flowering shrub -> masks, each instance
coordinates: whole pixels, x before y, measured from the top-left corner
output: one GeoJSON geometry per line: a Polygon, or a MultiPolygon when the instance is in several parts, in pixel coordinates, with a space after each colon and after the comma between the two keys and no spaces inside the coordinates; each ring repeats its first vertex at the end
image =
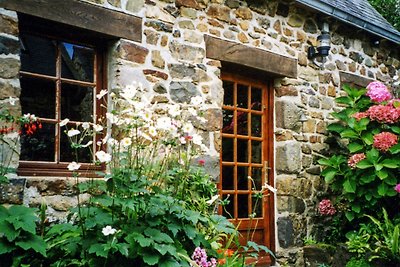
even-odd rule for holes
{"type": "Polygon", "coordinates": [[[337,98],[337,102],[346,106],[343,110],[331,114],[339,121],[329,125],[328,129],[333,137],[344,140],[339,142],[348,146],[329,158],[320,159],[319,163],[324,167],[322,174],[326,181],[337,195],[336,202],[341,204],[340,214],[344,213],[348,221],[361,218],[366,213],[377,213],[383,206],[392,211],[399,208],[397,202],[393,199],[398,193],[394,189],[399,182],[400,152],[400,146],[397,141],[400,133],[400,108],[397,100],[391,99],[392,95],[386,86],[379,82],[371,82],[366,89],[356,89],[345,86],[344,90],[348,95],[337,98]]]}
{"type": "Polygon", "coordinates": [[[200,267],[216,267],[217,263],[217,262],[215,258],[210,258],[209,262],[208,259],[208,257],[206,251],[203,249],[199,247],[196,247],[191,257],[194,262],[200,267]]]}

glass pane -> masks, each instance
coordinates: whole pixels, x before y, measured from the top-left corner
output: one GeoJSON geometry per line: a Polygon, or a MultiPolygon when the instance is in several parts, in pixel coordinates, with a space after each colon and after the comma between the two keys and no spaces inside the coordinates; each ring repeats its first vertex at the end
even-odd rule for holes
{"type": "Polygon", "coordinates": [[[32,35],[26,34],[21,35],[21,41],[23,46],[21,49],[21,70],[24,71],[53,76],[57,75],[56,74],[56,43],[49,39],[32,35]]]}
{"type": "Polygon", "coordinates": [[[61,45],[62,69],[61,77],[65,78],[82,81],[93,82],[94,72],[94,60],[95,54],[93,49],[86,47],[68,43],[63,42],[61,45]]]}
{"type": "Polygon", "coordinates": [[[248,162],[248,140],[245,140],[237,139],[237,162],[248,162]]]}
{"type": "MultiPolygon", "coordinates": [[[[61,132],[60,143],[60,161],[63,162],[68,162],[75,161],[84,163],[88,163],[92,162],[92,151],[91,153],[92,146],[89,145],[88,147],[77,149],[72,149],[71,146],[71,142],[70,142],[68,137],[65,132],[61,132]]],[[[84,145],[88,143],[88,142],[92,140],[90,137],[86,137],[81,144],[84,145]]]]}
{"type": "Polygon", "coordinates": [[[234,124],[233,115],[233,111],[227,110],[223,110],[223,127],[222,132],[225,133],[229,133],[233,134],[234,132],[234,124]]]}
{"type": "Polygon", "coordinates": [[[257,168],[253,167],[252,170],[252,174],[251,176],[255,185],[255,189],[257,190],[261,190],[262,184],[262,168],[257,168]]]}
{"type": "Polygon", "coordinates": [[[262,116],[260,115],[251,114],[251,135],[255,137],[261,137],[262,135],[262,116]]]}
{"type": "Polygon", "coordinates": [[[75,121],[82,121],[93,122],[93,88],[89,87],[85,87],[63,83],[61,90],[61,119],[68,118],[75,121]]]}
{"type": "Polygon", "coordinates": [[[240,111],[237,111],[237,134],[244,135],[248,135],[248,117],[248,113],[240,111]]]}
{"type": "Polygon", "coordinates": [[[252,202],[252,213],[255,213],[255,217],[262,217],[262,208],[263,202],[261,198],[259,198],[253,197],[252,202]]]}
{"type": "Polygon", "coordinates": [[[231,82],[227,81],[223,81],[224,95],[224,105],[234,106],[234,97],[233,99],[234,93],[234,84],[231,82]]]}
{"type": "Polygon", "coordinates": [[[246,108],[248,108],[248,87],[244,85],[238,84],[237,87],[237,107],[246,108]]]}
{"type": "Polygon", "coordinates": [[[251,93],[251,108],[252,110],[256,110],[260,111],[262,106],[262,90],[259,88],[252,88],[251,93]]]}
{"type": "Polygon", "coordinates": [[[262,142],[256,141],[251,141],[252,150],[252,154],[251,161],[253,163],[261,163],[262,161],[262,142]]]}
{"type": "Polygon", "coordinates": [[[222,171],[222,189],[225,190],[233,190],[234,188],[234,167],[232,166],[223,166],[222,171]]]}
{"type": "Polygon", "coordinates": [[[21,95],[20,99],[22,108],[22,113],[24,114],[29,113],[34,114],[38,117],[45,118],[55,119],[55,83],[52,81],[30,78],[20,78],[21,90],[21,95]]]}
{"type": "Polygon", "coordinates": [[[249,214],[248,213],[248,196],[247,194],[245,195],[238,195],[238,218],[247,218],[249,214]]]}
{"type": "Polygon", "coordinates": [[[222,198],[225,204],[222,207],[223,210],[222,215],[230,219],[232,219],[234,214],[234,200],[233,196],[229,195],[223,195],[222,198]]]}
{"type": "Polygon", "coordinates": [[[234,160],[234,144],[233,140],[235,139],[227,138],[223,138],[222,141],[222,161],[233,162],[234,160]]]}
{"type": "Polygon", "coordinates": [[[55,126],[52,124],[48,124],[42,123],[42,129],[38,129],[33,135],[21,135],[21,153],[20,158],[21,160],[36,161],[55,161],[55,150],[54,146],[55,138],[55,126]]]}
{"type": "Polygon", "coordinates": [[[237,170],[237,189],[240,190],[248,190],[248,167],[239,167],[238,165],[237,170]]]}

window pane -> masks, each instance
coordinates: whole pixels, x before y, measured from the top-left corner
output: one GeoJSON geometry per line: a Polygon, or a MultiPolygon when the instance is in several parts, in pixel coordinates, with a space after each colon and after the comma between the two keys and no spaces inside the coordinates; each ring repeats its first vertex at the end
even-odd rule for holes
{"type": "Polygon", "coordinates": [[[65,78],[82,81],[93,82],[94,75],[94,50],[87,47],[72,44],[63,42],[61,45],[62,69],[61,77],[65,78]]]}
{"type": "Polygon", "coordinates": [[[238,181],[237,185],[237,189],[240,190],[248,190],[248,167],[239,167],[238,165],[237,170],[237,181],[238,181]]]}
{"type": "Polygon", "coordinates": [[[251,135],[257,137],[261,137],[262,135],[262,117],[259,115],[252,114],[251,117],[251,135]]]}
{"type": "Polygon", "coordinates": [[[263,200],[264,199],[260,198],[253,197],[252,202],[252,213],[255,213],[255,217],[262,217],[262,210],[263,200]]]}
{"type": "Polygon", "coordinates": [[[21,153],[20,158],[21,160],[40,161],[55,161],[55,152],[54,148],[55,136],[55,125],[51,124],[42,123],[42,129],[38,129],[33,135],[21,135],[21,153]]]}
{"type": "Polygon", "coordinates": [[[237,106],[241,108],[248,108],[248,87],[244,85],[238,84],[237,87],[237,106]]]}
{"type": "Polygon", "coordinates": [[[222,141],[222,161],[233,162],[234,158],[233,155],[234,157],[233,140],[235,139],[227,138],[223,138],[222,141]]]}
{"type": "Polygon", "coordinates": [[[56,43],[49,39],[41,37],[31,35],[27,34],[22,34],[21,38],[23,46],[21,50],[21,70],[24,71],[53,76],[57,75],[56,74],[56,43]]]}
{"type": "Polygon", "coordinates": [[[262,102],[262,93],[261,95],[262,90],[259,88],[252,88],[251,93],[251,108],[252,110],[256,110],[260,111],[262,106],[261,104],[262,102]]]}
{"type": "Polygon", "coordinates": [[[222,189],[225,190],[233,190],[234,188],[234,167],[232,166],[223,166],[222,171],[222,189]]]}
{"type": "Polygon", "coordinates": [[[251,141],[252,149],[252,155],[251,162],[254,163],[261,163],[262,159],[262,142],[256,141],[251,141]]]}
{"type": "Polygon", "coordinates": [[[234,91],[234,84],[231,82],[227,81],[223,81],[224,95],[224,105],[234,106],[234,97],[233,99],[234,91]]]}
{"type": "Polygon", "coordinates": [[[225,133],[229,133],[233,134],[234,132],[234,124],[233,111],[227,110],[223,110],[223,127],[222,132],[225,133]]]}
{"type": "Polygon", "coordinates": [[[75,121],[82,121],[93,122],[93,88],[74,85],[63,83],[61,90],[61,119],[68,118],[75,121]]]}
{"type": "Polygon", "coordinates": [[[21,95],[20,99],[22,108],[22,113],[26,114],[27,113],[35,114],[37,117],[55,119],[55,82],[51,81],[39,79],[29,78],[24,77],[20,79],[21,89],[21,95]]]}
{"type": "Polygon", "coordinates": [[[243,162],[247,163],[248,161],[248,140],[245,140],[237,139],[237,162],[243,162]]]}
{"type": "Polygon", "coordinates": [[[223,213],[222,211],[223,216],[225,216],[230,219],[233,218],[234,214],[234,199],[232,195],[224,195],[223,194],[222,199],[227,202],[222,208],[223,208],[223,213]]]}
{"type": "Polygon", "coordinates": [[[248,135],[248,114],[247,112],[237,111],[237,134],[244,135],[248,135]]]}
{"type": "MultiPolygon", "coordinates": [[[[88,163],[92,162],[92,154],[91,150],[92,146],[89,146],[85,148],[81,148],[76,150],[71,148],[71,143],[68,139],[68,136],[63,132],[61,133],[60,142],[60,161],[63,162],[67,162],[76,161],[84,163],[88,163]]],[[[88,142],[92,140],[90,137],[86,137],[81,144],[84,145],[88,143],[88,142]]]]}
{"type": "Polygon", "coordinates": [[[247,194],[245,195],[238,195],[238,218],[247,218],[249,214],[248,213],[248,196],[247,194]]]}
{"type": "Polygon", "coordinates": [[[257,190],[261,190],[262,184],[262,168],[257,168],[253,167],[252,170],[252,176],[251,176],[253,180],[255,185],[255,189],[257,190]]]}

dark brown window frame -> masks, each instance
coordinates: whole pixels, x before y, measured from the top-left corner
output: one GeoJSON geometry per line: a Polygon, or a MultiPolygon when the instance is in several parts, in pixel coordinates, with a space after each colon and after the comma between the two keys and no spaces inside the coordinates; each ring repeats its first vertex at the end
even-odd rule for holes
{"type": "MultiPolygon", "coordinates": [[[[95,56],[94,71],[95,73],[93,82],[78,81],[61,77],[60,61],[61,55],[57,53],[56,72],[55,76],[44,75],[32,72],[20,71],[20,77],[26,77],[54,81],[56,84],[56,90],[57,98],[60,97],[60,86],[62,82],[80,86],[95,86],[95,91],[93,97],[93,113],[96,119],[105,116],[105,111],[100,102],[96,100],[96,96],[102,89],[106,89],[107,81],[106,72],[107,68],[106,61],[106,57],[107,39],[93,34],[88,34],[87,30],[77,28],[62,24],[51,22],[35,17],[23,14],[19,14],[19,26],[21,35],[26,34],[34,35],[55,40],[58,42],[66,42],[93,48],[95,52],[95,56]]],[[[18,175],[25,176],[71,176],[72,172],[67,169],[69,162],[60,162],[59,139],[62,133],[58,124],[60,120],[60,105],[58,104],[56,108],[56,119],[47,121],[56,125],[56,131],[55,136],[58,140],[55,144],[55,152],[56,154],[54,162],[36,161],[26,161],[20,160],[19,166],[17,171],[18,175]]],[[[81,176],[88,177],[96,177],[95,171],[104,170],[104,165],[99,166],[92,163],[83,163],[79,171],[81,176]]],[[[93,145],[93,151],[95,151],[96,143],[102,136],[96,136],[93,145]]],[[[41,120],[46,123],[46,118],[41,120]]],[[[72,124],[77,122],[71,121],[72,124]]]]}

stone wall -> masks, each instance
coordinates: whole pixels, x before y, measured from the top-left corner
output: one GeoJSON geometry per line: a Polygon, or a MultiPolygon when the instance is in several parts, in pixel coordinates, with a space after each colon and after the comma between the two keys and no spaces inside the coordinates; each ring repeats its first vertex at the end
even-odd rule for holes
{"type": "MultiPolygon", "coordinates": [[[[316,163],[317,159],[327,151],[326,136],[326,126],[333,119],[329,114],[337,108],[334,101],[335,97],[341,94],[341,72],[350,73],[391,84],[394,76],[400,76],[400,62],[399,47],[385,41],[376,44],[373,37],[353,27],[330,19],[332,48],[323,69],[319,68],[306,58],[309,45],[315,45],[319,31],[318,26],[321,22],[319,15],[300,8],[289,1],[258,1],[216,0],[89,0],[94,4],[136,15],[143,19],[142,43],[122,39],[110,45],[108,70],[109,88],[114,89],[130,85],[133,81],[140,82],[154,102],[162,107],[163,103],[173,102],[185,105],[192,96],[203,96],[207,125],[196,125],[211,150],[206,166],[217,180],[219,172],[219,156],[223,93],[222,83],[220,79],[221,66],[225,63],[206,58],[205,34],[297,59],[297,78],[280,78],[270,75],[274,83],[275,99],[275,177],[277,192],[276,200],[277,248],[278,262],[292,266],[304,266],[301,246],[305,237],[317,236],[320,225],[315,224],[317,202],[326,195],[326,186],[320,177],[320,168],[316,163]],[[300,122],[301,115],[307,116],[307,121],[300,122]]],[[[17,199],[16,203],[28,203],[39,204],[41,196],[48,202],[52,217],[61,216],[74,201],[72,197],[74,182],[68,179],[23,177],[15,180],[20,185],[10,195],[6,189],[1,190],[2,202],[11,202],[10,197],[17,199]],[[6,201],[4,195],[9,196],[6,201]]],[[[11,96],[18,97],[18,33],[15,13],[0,10],[0,52],[0,100],[11,96]]]]}

